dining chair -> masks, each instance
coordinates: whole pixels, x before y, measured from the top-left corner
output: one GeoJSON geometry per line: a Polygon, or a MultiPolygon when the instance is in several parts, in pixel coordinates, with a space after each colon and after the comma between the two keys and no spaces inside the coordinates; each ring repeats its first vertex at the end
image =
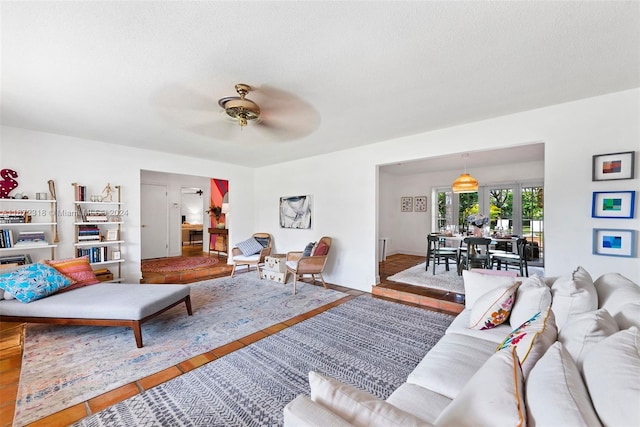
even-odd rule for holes
{"type": "Polygon", "coordinates": [[[472,268],[478,268],[491,269],[491,254],[489,250],[491,239],[482,237],[465,237],[461,243],[458,265],[458,274],[462,276],[462,270],[468,270],[472,268]],[[466,250],[462,246],[466,246],[466,250]]]}
{"type": "Polygon", "coordinates": [[[519,269],[521,277],[529,277],[527,259],[527,252],[529,243],[526,238],[518,238],[516,242],[517,253],[503,252],[501,251],[493,252],[491,257],[492,259],[491,264],[493,268],[493,263],[497,263],[497,270],[501,270],[502,264],[507,271],[509,266],[513,266],[519,269]]]}
{"type": "Polygon", "coordinates": [[[436,265],[441,263],[444,259],[446,271],[450,271],[449,264],[449,260],[453,261],[454,265],[457,265],[458,255],[458,250],[455,248],[451,248],[443,246],[443,241],[439,236],[431,234],[427,236],[428,244],[425,271],[428,271],[431,260],[433,263],[433,275],[435,275],[436,265]]]}

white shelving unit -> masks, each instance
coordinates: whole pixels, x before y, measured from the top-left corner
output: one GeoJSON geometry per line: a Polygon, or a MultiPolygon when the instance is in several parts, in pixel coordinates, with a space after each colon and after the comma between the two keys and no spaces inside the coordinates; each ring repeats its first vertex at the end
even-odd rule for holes
{"type": "Polygon", "coordinates": [[[55,250],[59,243],[57,228],[57,201],[49,199],[0,199],[0,230],[9,229],[13,237],[13,245],[10,247],[4,247],[0,248],[0,256],[18,253],[30,254],[32,259],[38,259],[42,256],[31,256],[34,251],[50,250],[50,259],[55,259],[55,250]],[[46,244],[28,244],[18,243],[20,232],[27,232],[30,231],[41,231],[45,233],[46,244]],[[25,222],[6,222],[6,215],[20,215],[22,214],[25,222]]]}
{"type": "Polygon", "coordinates": [[[107,282],[122,282],[122,264],[125,260],[121,258],[122,245],[126,242],[122,239],[121,232],[122,219],[124,214],[122,207],[120,186],[115,186],[116,200],[112,201],[89,201],[80,199],[79,183],[72,183],[74,190],[74,206],[76,213],[74,246],[77,256],[88,255],[93,270],[112,266],[108,269],[113,275],[113,279],[107,282]],[[93,233],[98,232],[99,240],[82,241],[80,236],[83,230],[91,229],[93,233]],[[106,212],[106,220],[97,220],[93,221],[87,218],[87,213],[97,210],[106,212]]]}

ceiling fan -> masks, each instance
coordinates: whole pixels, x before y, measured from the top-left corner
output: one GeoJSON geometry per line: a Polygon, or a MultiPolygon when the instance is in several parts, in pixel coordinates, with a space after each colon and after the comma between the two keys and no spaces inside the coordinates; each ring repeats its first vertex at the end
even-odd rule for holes
{"type": "Polygon", "coordinates": [[[245,97],[252,89],[249,85],[241,83],[235,85],[236,92],[238,93],[239,97],[234,96],[221,98],[218,103],[224,110],[227,115],[232,118],[237,120],[239,125],[243,127],[247,125],[249,120],[260,120],[260,108],[256,103],[245,97]]]}

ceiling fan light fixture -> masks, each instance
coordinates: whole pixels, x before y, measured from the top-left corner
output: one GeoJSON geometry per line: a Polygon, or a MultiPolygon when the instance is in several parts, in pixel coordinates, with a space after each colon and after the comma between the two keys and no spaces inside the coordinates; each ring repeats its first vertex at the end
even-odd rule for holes
{"type": "Polygon", "coordinates": [[[258,105],[249,99],[245,98],[246,94],[251,90],[251,86],[244,84],[237,84],[235,87],[239,97],[227,97],[220,99],[218,103],[225,111],[228,116],[238,121],[239,125],[243,127],[247,125],[249,121],[258,120],[260,117],[260,109],[258,105]]]}

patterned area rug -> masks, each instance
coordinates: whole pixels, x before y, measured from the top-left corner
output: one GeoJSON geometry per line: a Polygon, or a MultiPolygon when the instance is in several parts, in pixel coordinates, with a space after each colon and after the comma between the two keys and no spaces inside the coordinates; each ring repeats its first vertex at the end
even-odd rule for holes
{"type": "Polygon", "coordinates": [[[205,268],[210,267],[218,263],[218,258],[200,256],[198,257],[174,257],[157,259],[145,260],[141,260],[141,271],[155,273],[179,271],[190,270],[200,268],[205,268]]]}
{"type": "Polygon", "coordinates": [[[164,369],[205,352],[344,297],[344,293],[299,282],[297,294],[292,296],[292,286],[259,279],[251,273],[238,276],[204,281],[184,286],[191,286],[193,316],[188,316],[183,305],[177,306],[142,325],[144,347],[138,350],[131,329],[120,327],[61,326],[29,324],[26,329],[22,367],[14,423],[20,426],[164,369]]]}
{"type": "Polygon", "coordinates": [[[388,277],[387,280],[405,283],[417,286],[438,289],[463,294],[465,293],[464,288],[463,278],[457,274],[456,266],[450,264],[450,271],[447,272],[444,264],[436,265],[436,275],[433,274],[433,268],[431,264],[427,272],[425,271],[426,263],[422,263],[415,266],[388,277]]]}
{"type": "Polygon", "coordinates": [[[76,424],[85,427],[110,426],[275,426],[283,424],[283,407],[299,394],[309,394],[308,371],[314,370],[366,390],[381,398],[386,398],[405,381],[407,377],[432,346],[439,340],[452,320],[452,316],[381,300],[365,295],[356,298],[250,345],[154,388],[117,404],[76,424]]]}

